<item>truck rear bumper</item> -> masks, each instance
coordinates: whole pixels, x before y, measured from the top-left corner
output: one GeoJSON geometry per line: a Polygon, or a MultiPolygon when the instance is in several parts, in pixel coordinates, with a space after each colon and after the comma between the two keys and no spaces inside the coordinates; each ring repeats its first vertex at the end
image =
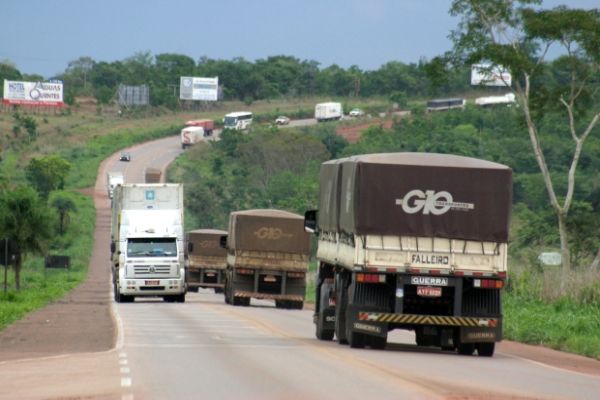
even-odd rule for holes
{"type": "Polygon", "coordinates": [[[347,317],[354,328],[363,332],[376,335],[397,328],[417,330],[427,327],[432,327],[437,330],[442,330],[456,333],[456,337],[462,343],[498,342],[502,340],[502,317],[480,317],[425,315],[406,314],[359,311],[354,310],[354,312],[350,311],[347,317]]]}
{"type": "Polygon", "coordinates": [[[286,294],[272,294],[255,292],[235,290],[233,295],[236,297],[247,298],[251,298],[271,300],[278,300],[299,301],[304,301],[304,296],[300,295],[286,294]]]}
{"type": "Polygon", "coordinates": [[[186,272],[186,281],[188,289],[207,288],[224,288],[224,276],[225,270],[209,269],[194,269],[188,268],[186,272]]]}

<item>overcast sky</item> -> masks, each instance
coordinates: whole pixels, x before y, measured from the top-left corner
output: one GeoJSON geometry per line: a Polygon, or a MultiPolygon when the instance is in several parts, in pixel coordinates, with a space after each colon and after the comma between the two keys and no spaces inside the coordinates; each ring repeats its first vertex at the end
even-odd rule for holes
{"type": "MultiPolygon", "coordinates": [[[[122,60],[144,50],[152,54],[173,53],[188,55],[197,61],[201,56],[230,60],[239,56],[251,61],[275,55],[288,55],[304,60],[317,60],[323,68],[335,63],[345,68],[355,65],[364,70],[375,70],[388,61],[417,62],[423,57],[429,59],[452,48],[447,34],[457,26],[457,19],[447,15],[451,0],[2,0],[0,6],[1,14],[0,61],[10,60],[23,73],[38,73],[48,78],[65,70],[69,62],[83,56],[90,56],[96,61],[111,61],[122,60]]],[[[567,3],[572,7],[600,8],[600,0],[544,0],[545,8],[567,3]]]]}

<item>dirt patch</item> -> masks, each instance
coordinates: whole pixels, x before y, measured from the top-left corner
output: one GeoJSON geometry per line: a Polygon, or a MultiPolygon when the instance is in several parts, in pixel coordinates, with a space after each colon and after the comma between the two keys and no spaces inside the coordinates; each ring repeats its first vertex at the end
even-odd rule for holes
{"type": "Polygon", "coordinates": [[[392,120],[377,120],[353,125],[349,125],[341,126],[336,130],[336,134],[344,138],[350,143],[357,143],[361,136],[363,131],[369,127],[378,126],[384,129],[389,130],[392,128],[393,122],[392,120]]]}

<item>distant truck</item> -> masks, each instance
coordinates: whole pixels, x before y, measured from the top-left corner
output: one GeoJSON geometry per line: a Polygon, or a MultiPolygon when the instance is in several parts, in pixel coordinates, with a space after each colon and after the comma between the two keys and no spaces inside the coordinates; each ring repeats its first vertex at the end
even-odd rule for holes
{"type": "Polygon", "coordinates": [[[145,169],[144,174],[145,183],[159,183],[161,182],[162,172],[160,169],[156,168],[151,168],[149,167],[145,169]]]}
{"type": "Polygon", "coordinates": [[[480,356],[493,356],[496,341],[502,340],[502,315],[501,296],[507,274],[507,246],[512,197],[512,173],[510,167],[492,162],[454,155],[415,153],[391,153],[355,156],[326,162],[321,165],[319,210],[306,211],[305,228],[318,234],[317,258],[319,262],[316,286],[315,322],[317,339],[332,340],[335,334],[340,344],[349,343],[351,347],[385,348],[388,330],[398,329],[414,330],[418,346],[435,346],[469,355],[477,351],[480,356]]]}
{"type": "Polygon", "coordinates": [[[124,176],[122,172],[108,172],[107,175],[107,192],[110,199],[114,198],[113,197],[113,193],[116,186],[125,184],[124,183],[124,176]]]}
{"type": "Polygon", "coordinates": [[[257,210],[237,211],[230,214],[228,234],[225,243],[221,243],[227,248],[227,266],[225,282],[225,300],[228,304],[249,306],[251,298],[274,300],[276,308],[303,309],[306,285],[306,275],[308,268],[310,235],[303,230],[303,217],[290,212],[271,209],[261,209],[257,210]]]}
{"type": "Polygon", "coordinates": [[[111,262],[115,302],[131,302],[136,297],[148,296],[161,297],[166,301],[184,302],[186,293],[184,255],[183,198],[183,186],[179,184],[124,184],[115,188],[112,206],[111,231],[111,262]]]}
{"type": "Polygon", "coordinates": [[[338,102],[328,102],[316,104],[315,109],[315,119],[319,122],[339,120],[343,117],[343,111],[342,104],[338,102]]]}
{"type": "Polygon", "coordinates": [[[191,231],[186,234],[187,244],[186,282],[188,290],[197,292],[199,288],[214,288],[215,292],[219,293],[223,291],[224,283],[224,276],[227,265],[227,253],[225,249],[220,246],[220,238],[228,233],[222,230],[208,229],[199,229],[191,231]]]}
{"type": "Polygon", "coordinates": [[[445,99],[435,99],[427,101],[426,108],[427,112],[438,111],[446,111],[452,109],[463,109],[466,104],[466,100],[462,98],[449,98],[445,99]]]}
{"type": "Polygon", "coordinates": [[[203,140],[203,139],[212,135],[214,128],[214,121],[207,119],[203,119],[199,120],[191,120],[186,122],[184,127],[181,131],[181,140],[182,148],[184,149],[203,140]]]}
{"type": "Polygon", "coordinates": [[[497,105],[513,105],[516,101],[514,93],[508,93],[500,96],[494,96],[480,97],[475,99],[475,104],[484,107],[492,106],[497,105]]]}

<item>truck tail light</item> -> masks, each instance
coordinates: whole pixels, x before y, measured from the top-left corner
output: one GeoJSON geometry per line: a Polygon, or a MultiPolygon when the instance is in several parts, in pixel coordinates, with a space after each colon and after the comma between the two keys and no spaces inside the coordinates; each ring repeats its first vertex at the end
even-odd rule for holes
{"type": "Polygon", "coordinates": [[[358,273],[356,275],[356,281],[360,283],[385,283],[386,279],[385,275],[383,274],[358,273]]]}
{"type": "Polygon", "coordinates": [[[245,275],[252,275],[254,274],[254,270],[245,268],[239,268],[235,270],[238,274],[245,275]]]}
{"type": "Polygon", "coordinates": [[[484,279],[474,279],[473,284],[474,287],[476,288],[495,289],[499,289],[503,288],[504,284],[504,280],[484,279]]]}

